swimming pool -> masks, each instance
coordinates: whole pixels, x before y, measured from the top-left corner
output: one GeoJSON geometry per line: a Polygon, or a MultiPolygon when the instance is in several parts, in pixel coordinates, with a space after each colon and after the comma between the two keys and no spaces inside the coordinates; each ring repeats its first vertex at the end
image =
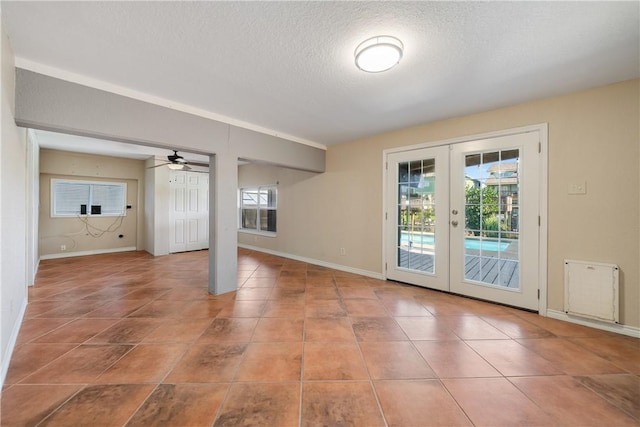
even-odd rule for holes
{"type": "MultiPolygon", "coordinates": [[[[465,248],[468,249],[488,251],[505,251],[511,242],[492,239],[472,237],[465,237],[465,248]]],[[[425,245],[434,245],[434,234],[412,234],[410,237],[409,232],[403,231],[401,233],[401,244],[408,244],[410,241],[412,244],[425,245]]]]}

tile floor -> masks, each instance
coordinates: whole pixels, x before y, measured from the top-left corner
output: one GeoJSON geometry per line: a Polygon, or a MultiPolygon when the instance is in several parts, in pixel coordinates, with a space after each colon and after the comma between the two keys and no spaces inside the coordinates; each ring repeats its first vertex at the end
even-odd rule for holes
{"type": "Polygon", "coordinates": [[[386,426],[524,426],[615,426],[640,425],[640,340],[537,316],[531,313],[419,288],[381,281],[251,251],[239,249],[239,291],[220,296],[207,294],[207,251],[154,257],[142,252],[42,261],[2,393],[1,426],[386,426]]]}

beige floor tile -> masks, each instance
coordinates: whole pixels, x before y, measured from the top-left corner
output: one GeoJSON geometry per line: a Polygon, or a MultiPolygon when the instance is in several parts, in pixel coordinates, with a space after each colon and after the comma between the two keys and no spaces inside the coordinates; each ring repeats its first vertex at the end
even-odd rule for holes
{"type": "Polygon", "coordinates": [[[615,406],[634,417],[640,424],[640,376],[626,374],[624,375],[594,375],[590,376],[576,377],[581,383],[615,406]]]}
{"type": "Polygon", "coordinates": [[[315,342],[304,344],[304,365],[303,380],[368,380],[369,376],[359,348],[355,342],[351,343],[321,343],[315,342]]]}
{"type": "Polygon", "coordinates": [[[235,377],[235,381],[293,381],[300,380],[301,376],[302,348],[302,343],[253,343],[248,346],[245,357],[239,367],[237,375],[235,377]]]}
{"type": "Polygon", "coordinates": [[[595,427],[606,426],[637,426],[639,420],[634,419],[619,408],[611,404],[587,388],[580,384],[580,382],[569,376],[555,376],[551,377],[526,377],[510,378],[511,382],[540,407],[557,420],[559,425],[576,426],[591,426],[595,427]]]}
{"type": "Polygon", "coordinates": [[[566,339],[558,338],[551,338],[547,339],[519,339],[518,342],[550,362],[565,373],[572,375],[607,374],[612,373],[626,373],[626,371],[603,358],[593,353],[566,339]]]}
{"type": "Polygon", "coordinates": [[[359,344],[371,376],[374,379],[416,379],[435,378],[436,376],[434,372],[416,350],[410,341],[393,341],[391,342],[362,342],[359,344]]]}
{"type": "Polygon", "coordinates": [[[438,317],[426,316],[419,317],[396,317],[394,318],[402,329],[411,340],[459,340],[459,338],[449,327],[447,323],[441,321],[438,317]]]}
{"type": "Polygon", "coordinates": [[[370,382],[303,382],[301,426],[365,426],[369,427],[384,426],[385,422],[377,403],[370,382]]]}
{"type": "Polygon", "coordinates": [[[472,424],[459,406],[438,380],[420,380],[414,381],[402,380],[400,381],[375,381],[375,390],[378,397],[388,425],[400,427],[431,426],[471,426],[472,424]]]}
{"type": "Polygon", "coordinates": [[[197,342],[200,344],[219,342],[250,342],[259,319],[255,318],[215,318],[209,325],[200,336],[197,342]]]}
{"type": "Polygon", "coordinates": [[[75,343],[80,344],[84,342],[108,328],[114,325],[120,319],[94,319],[80,318],[72,321],[47,334],[43,335],[31,342],[37,343],[75,343]]]}
{"type": "Polygon", "coordinates": [[[4,426],[35,426],[46,417],[60,406],[83,387],[80,385],[16,385],[2,392],[0,415],[0,424],[4,426]]]}
{"type": "Polygon", "coordinates": [[[464,341],[418,341],[413,343],[417,349],[437,375],[441,378],[491,377],[498,377],[502,375],[485,360],[468,346],[464,341]]]}
{"type": "Polygon", "coordinates": [[[478,341],[467,341],[468,345],[502,374],[508,376],[547,375],[555,375],[563,373],[561,369],[549,361],[538,355],[517,342],[508,340],[480,340],[478,341]]]}
{"type": "Polygon", "coordinates": [[[227,426],[231,427],[240,426],[272,426],[293,427],[298,426],[299,413],[300,385],[297,381],[288,383],[236,383],[231,386],[220,414],[215,421],[214,426],[219,427],[227,426]]]}
{"type": "Polygon", "coordinates": [[[97,377],[127,353],[133,349],[132,345],[113,344],[109,345],[81,345],[66,353],[33,374],[22,380],[22,383],[29,384],[67,384],[90,383],[95,381],[97,377]]]}
{"type": "Polygon", "coordinates": [[[253,342],[302,342],[304,323],[304,318],[268,318],[266,317],[259,320],[254,332],[252,339],[253,342]]]}
{"type": "Polygon", "coordinates": [[[211,426],[229,387],[228,383],[211,383],[209,384],[160,384],[147,399],[127,424],[127,427],[166,426],[187,426],[192,427],[211,426]]]}
{"type": "Polygon", "coordinates": [[[351,322],[349,318],[315,318],[309,317],[305,319],[305,341],[314,342],[355,342],[355,335],[352,328],[351,322]]]}
{"type": "Polygon", "coordinates": [[[352,320],[353,329],[358,341],[394,341],[407,340],[409,339],[392,317],[354,317],[352,320]]]}
{"type": "Polygon", "coordinates": [[[18,347],[14,350],[5,379],[5,384],[14,384],[19,382],[30,375],[77,347],[77,344],[61,343],[54,343],[48,344],[26,344],[18,347]]]}
{"type": "Polygon", "coordinates": [[[232,380],[241,361],[246,350],[247,344],[237,343],[215,343],[211,344],[194,344],[176,365],[166,378],[164,382],[223,382],[232,380]]]}
{"type": "Polygon", "coordinates": [[[97,383],[108,383],[115,384],[160,382],[173,367],[186,351],[189,346],[182,344],[164,344],[140,344],[136,346],[113,365],[100,375],[95,381],[97,383]]]}
{"type": "Polygon", "coordinates": [[[475,426],[489,426],[493,427],[502,426],[558,426],[558,421],[546,414],[544,410],[539,407],[505,378],[483,379],[446,379],[441,381],[475,426]]]}
{"type": "Polygon", "coordinates": [[[116,427],[124,425],[129,418],[152,391],[155,386],[150,384],[146,385],[136,384],[121,384],[119,385],[91,385],[80,391],[40,424],[42,426],[76,426],[87,425],[106,427],[112,426],[116,427]]]}

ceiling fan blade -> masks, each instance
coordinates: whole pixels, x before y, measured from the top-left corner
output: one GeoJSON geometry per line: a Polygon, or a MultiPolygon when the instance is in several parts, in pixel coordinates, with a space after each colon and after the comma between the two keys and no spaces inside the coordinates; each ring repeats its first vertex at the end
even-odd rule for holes
{"type": "Polygon", "coordinates": [[[188,164],[193,166],[208,167],[209,167],[209,165],[208,163],[198,162],[188,161],[188,164]]]}
{"type": "Polygon", "coordinates": [[[170,164],[169,162],[165,163],[164,163],[148,167],[146,168],[148,169],[155,168],[163,166],[170,164]]]}
{"type": "Polygon", "coordinates": [[[183,164],[183,168],[181,169],[184,171],[193,169],[186,164],[183,164]]]}

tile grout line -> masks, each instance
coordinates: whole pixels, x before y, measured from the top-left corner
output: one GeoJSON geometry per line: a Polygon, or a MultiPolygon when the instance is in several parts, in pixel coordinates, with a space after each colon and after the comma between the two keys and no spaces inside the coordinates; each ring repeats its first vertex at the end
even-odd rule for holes
{"type": "Polygon", "coordinates": [[[35,427],[39,426],[49,418],[53,416],[57,411],[69,402],[77,395],[84,391],[88,386],[89,388],[89,384],[81,384],[81,385],[77,391],[71,395],[66,399],[59,405],[54,409],[48,413],[45,417],[35,424],[35,427]]]}

